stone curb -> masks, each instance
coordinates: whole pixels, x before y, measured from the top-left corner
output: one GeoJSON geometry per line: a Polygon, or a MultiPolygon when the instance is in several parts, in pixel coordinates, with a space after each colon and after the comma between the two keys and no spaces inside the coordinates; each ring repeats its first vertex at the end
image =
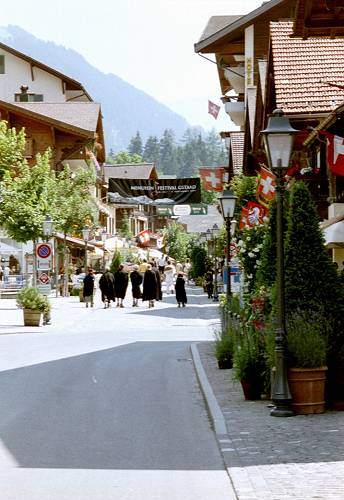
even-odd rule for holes
{"type": "Polygon", "coordinates": [[[202,364],[197,345],[197,343],[193,343],[191,346],[191,351],[196,373],[203,396],[205,400],[218,444],[225,463],[227,472],[232,486],[231,491],[228,492],[229,494],[228,500],[239,500],[235,492],[227,461],[225,454],[226,449],[231,441],[228,435],[226,423],[222,412],[209,382],[205,371],[202,364]]]}

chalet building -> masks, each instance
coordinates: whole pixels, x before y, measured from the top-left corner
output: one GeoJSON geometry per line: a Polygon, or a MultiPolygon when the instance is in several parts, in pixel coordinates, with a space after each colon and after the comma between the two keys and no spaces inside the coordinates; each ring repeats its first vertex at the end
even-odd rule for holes
{"type": "Polygon", "coordinates": [[[244,135],[244,153],[243,166],[245,175],[254,175],[262,164],[267,163],[259,132],[266,127],[268,118],[274,109],[279,108],[288,116],[293,127],[300,130],[296,137],[292,162],[292,175],[306,181],[310,188],[321,218],[326,219],[335,213],[337,217],[342,201],[343,177],[331,175],[326,159],[326,144],[317,137],[307,141],[313,130],[321,128],[326,120],[332,123],[331,130],[340,136],[344,135],[342,123],[338,118],[338,108],[344,103],[344,75],[343,71],[344,55],[344,10],[342,1],[330,0],[271,0],[248,14],[241,16],[216,16],[211,18],[200,40],[195,45],[195,52],[202,54],[214,54],[216,62],[225,110],[244,135]]]}

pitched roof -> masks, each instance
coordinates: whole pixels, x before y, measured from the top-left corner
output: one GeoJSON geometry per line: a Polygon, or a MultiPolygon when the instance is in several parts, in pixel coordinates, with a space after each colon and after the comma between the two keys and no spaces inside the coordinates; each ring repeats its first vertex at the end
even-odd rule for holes
{"type": "Polygon", "coordinates": [[[156,177],[155,163],[146,163],[138,164],[134,163],[132,164],[123,164],[115,165],[107,164],[103,165],[105,179],[113,178],[124,179],[149,179],[153,176],[156,177]]]}
{"type": "Polygon", "coordinates": [[[245,133],[240,131],[230,131],[231,145],[231,150],[233,170],[235,175],[243,173],[244,150],[244,141],[245,133]]]}
{"type": "Polygon", "coordinates": [[[92,135],[96,132],[100,113],[100,104],[92,102],[73,102],[51,103],[40,102],[28,103],[16,102],[15,104],[11,103],[11,106],[15,106],[17,109],[21,109],[34,116],[39,117],[43,117],[55,122],[69,126],[77,131],[92,135]]]}
{"type": "MultiPolygon", "coordinates": [[[[245,15],[240,16],[235,20],[224,26],[224,27],[213,33],[209,33],[206,39],[204,36],[194,47],[195,52],[200,52],[208,46],[214,43],[219,42],[222,38],[226,37],[231,34],[237,30],[243,30],[246,26],[250,24],[259,17],[263,15],[268,12],[275,7],[277,7],[281,4],[288,2],[288,4],[290,0],[271,0],[269,1],[263,2],[261,6],[256,9],[245,15]]],[[[228,16],[232,18],[236,16],[228,16]]],[[[207,31],[207,26],[205,32],[207,31]]]]}
{"type": "Polygon", "coordinates": [[[314,38],[303,39],[292,37],[293,31],[293,22],[271,22],[270,27],[276,98],[276,105],[287,113],[317,113],[333,111],[344,99],[344,89],[338,88],[334,85],[344,85],[344,76],[343,72],[344,60],[344,39],[314,38]]]}
{"type": "Polygon", "coordinates": [[[200,38],[198,43],[210,37],[231,24],[235,21],[242,17],[241,15],[234,15],[232,16],[213,16],[209,19],[207,24],[200,38]]]}
{"type": "Polygon", "coordinates": [[[0,41],[0,48],[10,53],[15,56],[20,58],[26,61],[33,67],[37,67],[59,78],[65,82],[67,90],[80,90],[92,101],[91,96],[87,92],[81,83],[66,75],[31,57],[5,44],[0,41]]]}

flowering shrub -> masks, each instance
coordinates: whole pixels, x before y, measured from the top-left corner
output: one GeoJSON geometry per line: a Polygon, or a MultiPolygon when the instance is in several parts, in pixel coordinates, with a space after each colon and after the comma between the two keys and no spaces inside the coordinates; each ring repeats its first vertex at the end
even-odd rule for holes
{"type": "Polygon", "coordinates": [[[250,228],[244,228],[241,232],[240,236],[237,242],[237,257],[244,271],[245,276],[245,280],[248,286],[248,292],[252,291],[254,284],[256,273],[260,263],[260,255],[263,244],[263,240],[266,230],[266,225],[261,225],[250,228]]]}

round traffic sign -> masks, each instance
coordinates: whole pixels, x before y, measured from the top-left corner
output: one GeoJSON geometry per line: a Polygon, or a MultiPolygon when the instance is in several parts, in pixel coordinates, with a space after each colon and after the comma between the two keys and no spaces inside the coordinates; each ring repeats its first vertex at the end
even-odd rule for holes
{"type": "Polygon", "coordinates": [[[49,244],[45,243],[40,243],[42,244],[37,245],[36,249],[36,253],[39,258],[44,259],[49,258],[52,252],[51,250],[51,246],[49,244]]]}

